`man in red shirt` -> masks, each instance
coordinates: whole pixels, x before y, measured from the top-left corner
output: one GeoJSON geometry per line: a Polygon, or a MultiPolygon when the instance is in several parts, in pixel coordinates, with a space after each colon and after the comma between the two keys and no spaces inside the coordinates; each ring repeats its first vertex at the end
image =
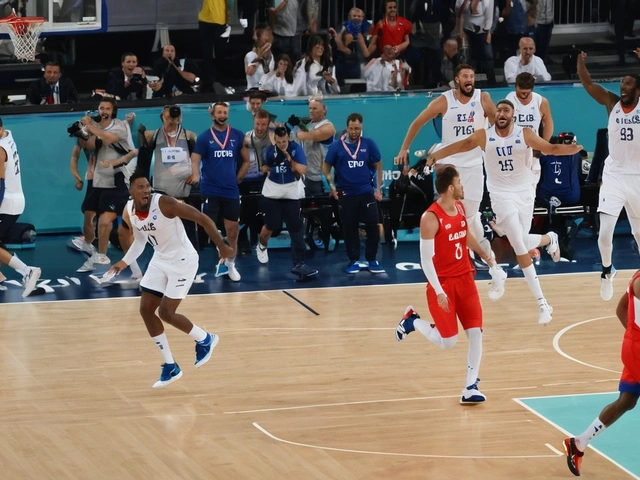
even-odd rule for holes
{"type": "Polygon", "coordinates": [[[377,48],[379,55],[382,55],[384,47],[387,45],[394,47],[394,52],[396,57],[402,56],[404,52],[409,45],[409,36],[412,30],[412,24],[408,19],[396,15],[397,8],[397,4],[396,0],[385,0],[385,14],[384,18],[374,25],[370,30],[372,34],[369,46],[369,55],[373,54],[377,48]]]}
{"type": "Polygon", "coordinates": [[[436,178],[436,189],[440,196],[422,216],[420,227],[420,250],[422,267],[428,281],[426,292],[427,301],[434,323],[422,320],[412,306],[408,307],[396,330],[396,337],[399,342],[412,331],[417,330],[433,343],[443,349],[452,348],[457,341],[459,320],[469,339],[468,363],[466,383],[460,400],[460,404],[471,404],[484,402],[486,398],[478,389],[478,374],[482,352],[482,308],[474,278],[475,271],[467,253],[467,246],[491,266],[492,288],[503,290],[506,274],[483,249],[469,230],[462,201],[464,193],[457,170],[452,166],[447,166],[436,178]]]}
{"type": "Polygon", "coordinates": [[[583,433],[575,437],[566,438],[563,443],[569,469],[575,476],[580,476],[581,463],[586,447],[592,440],[615,422],[625,413],[635,407],[640,395],[640,327],[640,304],[640,271],[637,271],[632,278],[626,291],[621,298],[616,309],[616,315],[623,326],[626,330],[622,346],[621,357],[623,364],[623,369],[618,388],[620,395],[615,401],[604,408],[599,415],[583,433]]]}

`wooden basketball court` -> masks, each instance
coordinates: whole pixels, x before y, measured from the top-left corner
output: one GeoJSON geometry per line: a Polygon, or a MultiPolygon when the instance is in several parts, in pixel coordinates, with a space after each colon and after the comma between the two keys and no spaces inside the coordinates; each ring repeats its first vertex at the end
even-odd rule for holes
{"type": "MultiPolygon", "coordinates": [[[[0,477],[8,479],[406,479],[536,479],[573,478],[560,451],[564,433],[515,402],[514,398],[616,391],[621,364],[619,358],[623,330],[613,313],[632,271],[621,271],[615,279],[616,293],[612,302],[600,301],[598,273],[547,276],[540,278],[555,317],[547,327],[537,325],[537,309],[523,279],[508,279],[506,295],[498,302],[488,300],[486,282],[478,282],[485,311],[484,351],[480,389],[488,396],[485,405],[461,406],[458,402],[465,379],[467,344],[464,334],[452,350],[440,351],[417,332],[397,343],[393,333],[406,305],[411,304],[427,319],[423,284],[298,290],[268,292],[189,296],[179,311],[222,338],[208,365],[195,370],[193,340],[170,327],[167,331],[173,353],[185,374],[181,380],[161,390],[150,388],[160,373],[161,356],[147,334],[138,312],[138,298],[0,305],[0,326],[2,414],[0,421],[0,477]]],[[[628,473],[590,449],[583,464],[583,478],[631,478],[628,473]]],[[[584,427],[594,418],[585,414],[584,427]]]]}

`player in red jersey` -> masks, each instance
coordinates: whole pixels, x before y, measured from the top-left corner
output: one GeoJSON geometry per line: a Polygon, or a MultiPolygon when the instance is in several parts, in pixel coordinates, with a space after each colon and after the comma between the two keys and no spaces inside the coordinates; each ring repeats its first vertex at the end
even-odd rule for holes
{"type": "Polygon", "coordinates": [[[482,353],[482,307],[474,279],[475,272],[467,253],[467,246],[491,266],[492,288],[503,291],[506,274],[495,263],[470,232],[462,203],[464,192],[457,169],[448,165],[436,178],[436,189],[440,196],[422,216],[420,227],[420,250],[422,267],[428,281],[426,292],[428,307],[435,323],[422,320],[412,306],[408,307],[396,330],[396,337],[399,342],[416,329],[434,344],[444,349],[453,347],[457,341],[459,320],[469,339],[467,376],[460,403],[469,404],[484,402],[486,398],[478,389],[478,374],[482,353]]]}
{"type": "Polygon", "coordinates": [[[621,355],[623,367],[618,389],[620,393],[619,398],[604,408],[599,415],[581,435],[574,437],[566,438],[563,443],[567,458],[568,467],[574,475],[580,476],[580,468],[585,449],[590,442],[616,421],[625,413],[635,407],[640,395],[640,271],[637,271],[632,278],[626,291],[619,301],[616,311],[616,315],[626,330],[623,341],[621,355]]]}

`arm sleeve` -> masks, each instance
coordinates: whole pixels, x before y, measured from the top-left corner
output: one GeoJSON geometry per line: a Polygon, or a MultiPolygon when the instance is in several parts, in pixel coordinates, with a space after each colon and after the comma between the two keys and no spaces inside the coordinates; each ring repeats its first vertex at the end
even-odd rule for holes
{"type": "Polygon", "coordinates": [[[140,233],[137,229],[130,225],[134,235],[134,241],[133,243],[122,260],[128,265],[132,263],[143,253],[146,243],[144,235],[140,233]]]}
{"type": "Polygon", "coordinates": [[[434,239],[424,239],[420,238],[420,247],[421,261],[423,272],[424,272],[428,282],[430,283],[437,295],[446,293],[443,290],[438,278],[432,259],[435,253],[434,244],[434,239]]]}

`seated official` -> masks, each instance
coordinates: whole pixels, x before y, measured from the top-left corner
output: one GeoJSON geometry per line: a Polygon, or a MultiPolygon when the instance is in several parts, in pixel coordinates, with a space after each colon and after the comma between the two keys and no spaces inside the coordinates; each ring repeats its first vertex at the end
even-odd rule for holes
{"type": "Polygon", "coordinates": [[[48,62],[44,68],[43,77],[35,81],[30,84],[27,93],[27,98],[30,104],[34,105],[51,104],[57,104],[78,103],[78,93],[72,81],[65,77],[61,77],[61,68],[59,63],[55,62],[48,62]]]}
{"type": "Polygon", "coordinates": [[[117,100],[134,99],[142,99],[146,98],[146,89],[147,81],[145,72],[138,64],[137,55],[127,52],[122,55],[121,60],[121,67],[113,69],[109,73],[106,93],[114,96],[117,100]]]}
{"type": "Polygon", "coordinates": [[[153,74],[160,79],[155,82],[149,82],[149,86],[153,92],[152,98],[171,97],[183,94],[191,94],[196,93],[193,87],[199,79],[197,74],[198,70],[194,63],[187,59],[180,59],[176,58],[176,51],[174,45],[168,44],[163,47],[161,57],[154,62],[153,69],[153,74]]]}

